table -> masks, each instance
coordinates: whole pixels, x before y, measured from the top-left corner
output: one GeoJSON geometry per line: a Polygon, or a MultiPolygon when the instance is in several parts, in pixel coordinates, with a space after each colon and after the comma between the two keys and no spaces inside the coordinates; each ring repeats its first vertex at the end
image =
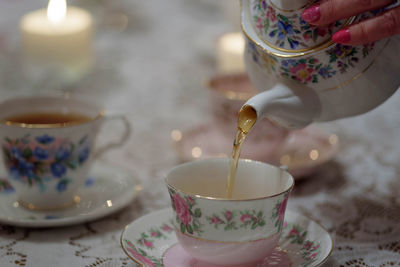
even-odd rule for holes
{"type": "MultiPolygon", "coordinates": [[[[0,267],[23,266],[90,266],[103,267],[136,266],[121,250],[119,240],[122,229],[133,220],[145,214],[169,206],[169,198],[162,180],[163,175],[173,166],[179,163],[169,135],[173,129],[186,129],[212,119],[203,82],[215,73],[215,41],[221,34],[237,29],[227,20],[220,2],[212,0],[197,0],[141,1],[137,0],[99,1],[89,0],[73,3],[82,5],[95,15],[98,30],[96,40],[98,64],[89,76],[67,88],[69,94],[101,103],[111,110],[125,113],[133,125],[133,136],[125,147],[111,152],[106,156],[131,169],[141,180],[143,190],[139,197],[120,212],[93,222],[62,228],[32,229],[0,225],[0,267]]],[[[399,140],[400,128],[400,94],[397,93],[383,105],[370,113],[361,116],[319,125],[339,136],[341,147],[335,160],[325,165],[314,175],[296,184],[288,208],[303,213],[324,225],[335,239],[335,248],[331,256],[324,266],[400,266],[400,144],[399,140]]],[[[39,79],[33,82],[19,77],[18,69],[18,46],[17,21],[23,14],[42,5],[40,1],[19,1],[5,0],[0,11],[0,46],[1,56],[0,77],[2,98],[18,95],[33,94],[47,92],[60,93],[54,83],[44,79],[39,79]]],[[[101,132],[104,140],[113,136],[109,130],[101,132]]]]}

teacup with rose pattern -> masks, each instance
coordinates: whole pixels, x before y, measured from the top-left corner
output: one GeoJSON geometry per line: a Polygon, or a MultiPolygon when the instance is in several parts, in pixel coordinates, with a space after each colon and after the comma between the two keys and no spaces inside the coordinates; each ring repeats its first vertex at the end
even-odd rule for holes
{"type": "Polygon", "coordinates": [[[240,159],[238,168],[233,195],[232,199],[226,199],[225,194],[226,181],[229,167],[229,158],[210,158],[182,164],[172,169],[166,177],[166,183],[170,195],[173,212],[173,223],[178,240],[184,249],[192,256],[202,262],[224,266],[253,266],[270,254],[277,245],[282,229],[286,207],[289,195],[294,185],[294,179],[290,174],[280,168],[264,163],[250,160],[240,159]]]}

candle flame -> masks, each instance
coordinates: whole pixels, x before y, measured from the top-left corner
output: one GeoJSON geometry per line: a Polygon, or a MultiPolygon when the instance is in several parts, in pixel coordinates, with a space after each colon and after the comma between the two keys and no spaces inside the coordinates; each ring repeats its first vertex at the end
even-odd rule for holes
{"type": "Polygon", "coordinates": [[[47,16],[50,21],[55,24],[59,23],[65,18],[67,10],[67,7],[66,0],[49,0],[49,2],[47,10],[47,16]]]}

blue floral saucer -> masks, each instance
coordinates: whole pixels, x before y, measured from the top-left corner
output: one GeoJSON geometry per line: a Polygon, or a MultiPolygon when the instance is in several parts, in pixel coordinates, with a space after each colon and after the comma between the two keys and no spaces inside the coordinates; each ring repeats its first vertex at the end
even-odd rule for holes
{"type": "Polygon", "coordinates": [[[0,223],[18,226],[29,227],[52,227],[63,226],[81,223],[97,219],[101,217],[105,216],[122,208],[131,202],[137,195],[141,188],[139,181],[130,171],[125,169],[118,165],[104,160],[96,160],[93,164],[84,185],[79,189],[77,194],[80,198],[80,202],[70,207],[53,211],[33,211],[20,206],[16,193],[5,177],[5,171],[2,167],[0,174],[0,223]]]}

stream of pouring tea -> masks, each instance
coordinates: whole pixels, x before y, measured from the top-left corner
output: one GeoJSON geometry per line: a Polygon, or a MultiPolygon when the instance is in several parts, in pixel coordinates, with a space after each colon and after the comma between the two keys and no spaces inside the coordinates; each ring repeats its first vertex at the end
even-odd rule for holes
{"type": "Polygon", "coordinates": [[[238,119],[237,130],[233,145],[232,156],[230,163],[229,171],[227,179],[226,192],[226,198],[231,199],[234,187],[237,168],[242,145],[242,144],[250,130],[251,130],[257,119],[257,115],[255,110],[249,106],[243,106],[239,112],[238,119]]]}

